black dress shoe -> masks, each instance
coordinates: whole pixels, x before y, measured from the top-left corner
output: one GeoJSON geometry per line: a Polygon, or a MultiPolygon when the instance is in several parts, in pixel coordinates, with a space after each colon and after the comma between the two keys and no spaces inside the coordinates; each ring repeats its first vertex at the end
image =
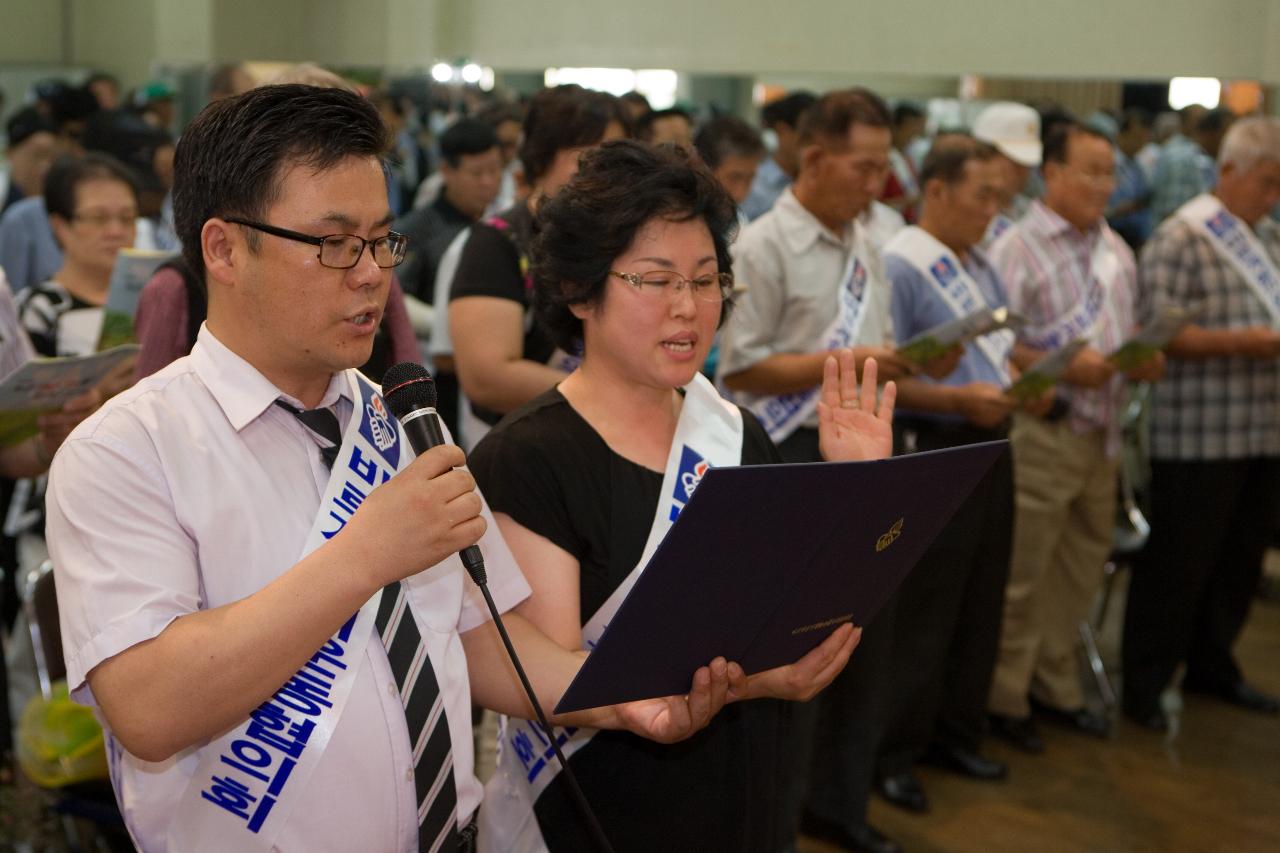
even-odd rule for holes
{"type": "Polygon", "coordinates": [[[998,781],[1006,778],[1008,769],[1005,763],[984,757],[976,752],[960,746],[933,743],[922,758],[925,763],[950,770],[973,779],[989,781],[998,781]]]}
{"type": "Polygon", "coordinates": [[[1032,705],[1037,715],[1054,724],[1075,732],[1099,738],[1109,738],[1111,733],[1111,723],[1107,717],[1093,712],[1083,707],[1069,710],[1057,709],[1032,700],[1032,705]]]}
{"type": "Polygon", "coordinates": [[[1122,712],[1126,718],[1137,725],[1154,732],[1166,732],[1169,727],[1169,721],[1166,715],[1158,708],[1148,712],[1126,709],[1122,712]]]}
{"type": "Polygon", "coordinates": [[[989,729],[992,734],[1004,739],[1022,751],[1033,754],[1043,753],[1044,745],[1039,733],[1031,717],[1021,718],[1010,717],[992,713],[989,717],[989,729]]]}
{"type": "Polygon", "coordinates": [[[905,810],[916,813],[926,813],[929,809],[929,804],[925,793],[918,779],[910,771],[877,778],[875,782],[876,789],[888,802],[905,810]]]}
{"type": "Polygon", "coordinates": [[[1280,713],[1280,700],[1251,686],[1242,680],[1228,687],[1205,687],[1189,680],[1183,686],[1185,691],[1191,693],[1201,693],[1213,695],[1229,703],[1248,710],[1270,714],[1280,713]]]}
{"type": "Polygon", "coordinates": [[[844,824],[830,821],[806,812],[802,816],[800,824],[801,833],[812,838],[831,844],[853,853],[901,853],[901,846],[865,823],[850,828],[844,824]]]}

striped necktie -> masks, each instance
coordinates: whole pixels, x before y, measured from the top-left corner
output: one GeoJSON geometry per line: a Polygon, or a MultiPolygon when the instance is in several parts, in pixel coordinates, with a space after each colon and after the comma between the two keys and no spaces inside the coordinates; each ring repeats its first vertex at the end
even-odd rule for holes
{"type": "MultiPolygon", "coordinates": [[[[457,796],[454,778],[450,735],[442,697],[425,645],[410,611],[403,582],[396,582],[383,588],[374,625],[384,646],[402,702],[412,750],[420,851],[457,851],[459,842],[457,827],[457,796]]],[[[278,399],[277,404],[294,414],[316,437],[329,445],[321,445],[321,455],[326,467],[331,469],[341,443],[341,431],[336,414],[330,408],[299,410],[278,399]]]]}

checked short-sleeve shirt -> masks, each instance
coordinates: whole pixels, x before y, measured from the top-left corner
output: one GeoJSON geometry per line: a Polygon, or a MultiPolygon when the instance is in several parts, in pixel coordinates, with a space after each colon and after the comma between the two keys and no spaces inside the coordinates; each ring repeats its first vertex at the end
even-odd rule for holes
{"type": "MultiPolygon", "coordinates": [[[[1169,357],[1165,379],[1155,386],[1152,414],[1152,456],[1159,459],[1189,461],[1225,460],[1280,455],[1280,360],[1230,357],[1191,360],[1169,357]]],[[[1273,325],[1269,313],[1234,266],[1217,252],[1208,239],[1176,216],[1164,222],[1143,249],[1138,271],[1143,302],[1149,306],[1171,303],[1185,307],[1202,306],[1202,314],[1193,322],[1204,328],[1229,329],[1273,325]]],[[[1264,218],[1254,229],[1274,264],[1280,267],[1280,224],[1264,218]]]]}

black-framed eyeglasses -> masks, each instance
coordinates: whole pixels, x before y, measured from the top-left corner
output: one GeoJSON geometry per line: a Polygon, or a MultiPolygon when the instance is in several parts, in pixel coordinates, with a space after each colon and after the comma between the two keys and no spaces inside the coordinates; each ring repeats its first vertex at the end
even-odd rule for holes
{"type": "Polygon", "coordinates": [[[611,270],[610,275],[616,276],[629,284],[642,294],[649,294],[653,297],[672,298],[687,287],[698,300],[708,302],[721,302],[729,296],[733,289],[734,281],[732,274],[728,273],[709,274],[690,279],[674,271],[668,270],[659,270],[643,273],[625,273],[611,270]]]}
{"type": "Polygon", "coordinates": [[[409,237],[392,231],[385,236],[369,240],[351,234],[335,234],[318,237],[270,225],[237,218],[227,218],[226,221],[279,237],[320,247],[317,257],[323,266],[338,269],[350,269],[358,263],[364,252],[366,245],[370,247],[375,264],[382,269],[397,267],[405,257],[409,237]]]}

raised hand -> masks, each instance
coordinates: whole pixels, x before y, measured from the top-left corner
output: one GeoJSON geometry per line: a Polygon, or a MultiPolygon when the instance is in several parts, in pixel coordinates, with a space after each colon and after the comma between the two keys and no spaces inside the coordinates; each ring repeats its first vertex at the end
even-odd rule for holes
{"type": "Polygon", "coordinates": [[[861,461],[886,458],[892,454],[892,419],[897,385],[891,381],[885,384],[877,406],[877,361],[868,357],[863,366],[863,375],[860,391],[856,373],[854,353],[847,348],[830,354],[825,362],[821,396],[817,406],[819,418],[819,445],[823,458],[829,461],[861,461]]]}

